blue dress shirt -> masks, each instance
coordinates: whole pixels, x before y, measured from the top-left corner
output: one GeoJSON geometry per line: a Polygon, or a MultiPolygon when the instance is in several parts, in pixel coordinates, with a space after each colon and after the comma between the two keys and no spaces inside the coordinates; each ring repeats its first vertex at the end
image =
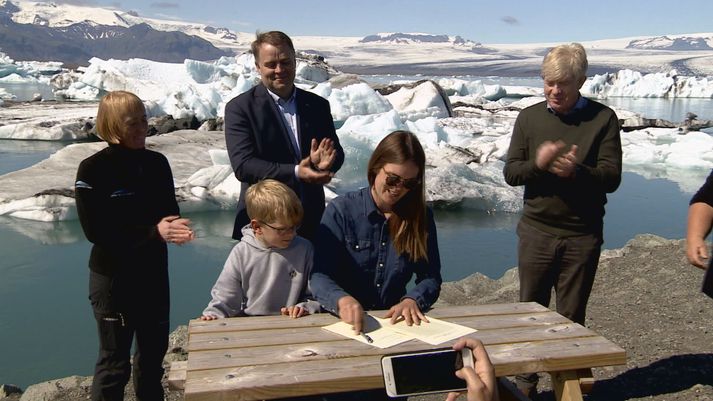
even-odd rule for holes
{"type": "Polygon", "coordinates": [[[365,310],[388,309],[407,297],[415,300],[421,311],[427,310],[438,298],[442,281],[435,223],[432,211],[427,208],[427,222],[428,226],[427,249],[428,260],[410,261],[408,254],[399,254],[393,246],[386,218],[377,208],[368,187],[336,198],[326,207],[315,241],[315,256],[313,272],[309,283],[312,293],[325,309],[338,315],[337,301],[342,297],[350,295],[357,299],[365,310]],[[407,291],[407,285],[415,273],[416,286],[407,291]]]}

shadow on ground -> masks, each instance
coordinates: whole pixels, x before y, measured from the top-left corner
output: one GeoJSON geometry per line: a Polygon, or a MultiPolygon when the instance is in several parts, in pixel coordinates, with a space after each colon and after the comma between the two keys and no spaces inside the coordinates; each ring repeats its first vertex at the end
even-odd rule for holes
{"type": "MultiPolygon", "coordinates": [[[[590,400],[622,401],[675,393],[689,389],[698,384],[702,385],[713,386],[713,354],[686,354],[684,355],[677,355],[654,362],[649,365],[631,369],[613,378],[596,381],[592,391],[585,399],[590,400]]],[[[548,391],[537,394],[536,400],[547,400],[554,399],[554,392],[548,391]]]]}

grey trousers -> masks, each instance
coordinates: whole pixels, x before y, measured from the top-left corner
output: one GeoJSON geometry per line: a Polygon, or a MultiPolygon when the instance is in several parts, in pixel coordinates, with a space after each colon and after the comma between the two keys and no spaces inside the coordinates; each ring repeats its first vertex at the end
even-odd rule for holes
{"type": "Polygon", "coordinates": [[[525,302],[534,301],[548,308],[553,287],[556,294],[556,311],[574,322],[584,325],[587,305],[593,284],[603,241],[602,236],[595,234],[567,237],[559,237],[542,231],[520,220],[517,228],[520,289],[520,301],[525,302]]]}

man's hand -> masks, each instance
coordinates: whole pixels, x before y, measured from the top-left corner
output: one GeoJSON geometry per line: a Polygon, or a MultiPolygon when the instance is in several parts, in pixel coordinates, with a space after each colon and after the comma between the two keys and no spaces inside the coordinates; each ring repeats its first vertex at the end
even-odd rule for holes
{"type": "Polygon", "coordinates": [[[688,261],[694,266],[705,270],[708,266],[708,262],[709,254],[705,239],[710,232],[713,224],[713,207],[704,202],[695,202],[689,206],[687,222],[686,253],[688,261]]]}
{"type": "Polygon", "coordinates": [[[346,323],[351,324],[356,334],[361,333],[363,328],[364,310],[360,303],[354,298],[350,296],[344,296],[338,300],[338,310],[340,319],[346,323]]]}
{"type": "Polygon", "coordinates": [[[568,152],[556,158],[551,164],[549,168],[550,172],[562,178],[574,177],[577,164],[577,159],[576,154],[578,149],[577,145],[572,145],[568,152]]]}
{"type": "Polygon", "coordinates": [[[420,325],[421,321],[430,322],[420,310],[415,300],[411,298],[404,298],[402,301],[390,308],[390,309],[384,317],[387,318],[391,317],[390,323],[393,324],[397,323],[401,319],[405,320],[407,325],[410,326],[414,324],[420,325]]]}
{"type": "Polygon", "coordinates": [[[565,146],[564,142],[560,141],[554,142],[550,141],[546,141],[539,145],[536,152],[536,156],[535,163],[537,167],[541,170],[549,170],[551,163],[555,160],[557,156],[562,150],[565,146]]]}
{"type": "Polygon", "coordinates": [[[337,153],[332,140],[324,137],[318,145],[317,141],[314,137],[311,141],[310,157],[311,165],[316,168],[317,171],[326,171],[330,169],[336,158],[337,153]]]}
{"type": "Polygon", "coordinates": [[[304,182],[314,184],[324,184],[329,183],[334,175],[335,174],[327,170],[328,171],[317,171],[313,169],[312,170],[310,158],[309,156],[302,160],[298,166],[298,170],[297,174],[299,179],[304,182]]]}
{"type": "Polygon", "coordinates": [[[708,260],[709,255],[708,254],[707,246],[704,239],[699,237],[695,238],[687,239],[686,246],[686,253],[689,263],[696,267],[700,268],[705,270],[707,268],[708,260]]]}
{"type": "MultiPolygon", "coordinates": [[[[453,349],[459,351],[466,347],[471,349],[473,354],[475,369],[467,366],[455,372],[456,376],[466,381],[467,385],[467,401],[499,401],[497,383],[493,366],[483,345],[479,340],[468,338],[463,338],[454,344],[453,349]]],[[[461,394],[452,392],[448,394],[446,401],[454,401],[461,394]]]]}

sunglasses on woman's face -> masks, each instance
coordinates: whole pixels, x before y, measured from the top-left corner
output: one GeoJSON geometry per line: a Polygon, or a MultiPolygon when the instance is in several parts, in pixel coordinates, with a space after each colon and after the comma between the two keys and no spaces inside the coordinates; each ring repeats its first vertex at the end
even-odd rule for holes
{"type": "Polygon", "coordinates": [[[383,167],[382,169],[386,175],[385,182],[386,185],[392,187],[396,187],[402,184],[405,189],[410,190],[414,189],[422,182],[418,177],[408,179],[404,179],[398,175],[387,172],[383,167]]]}

